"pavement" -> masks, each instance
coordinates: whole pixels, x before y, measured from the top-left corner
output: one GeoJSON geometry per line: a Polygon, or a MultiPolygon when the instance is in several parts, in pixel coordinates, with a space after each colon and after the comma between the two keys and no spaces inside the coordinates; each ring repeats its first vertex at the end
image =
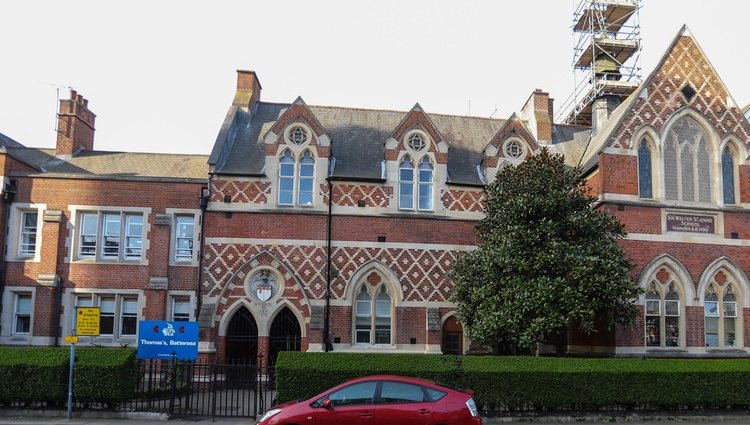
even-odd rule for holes
{"type": "MultiPolygon", "coordinates": [[[[71,420],[64,419],[65,412],[54,411],[0,410],[0,425],[253,425],[256,421],[250,418],[218,418],[214,421],[210,418],[180,419],[169,419],[166,415],[145,413],[87,412],[76,413],[71,420]]],[[[483,425],[499,425],[511,423],[570,423],[603,424],[621,423],[631,425],[649,425],[671,423],[678,423],[682,425],[704,425],[722,423],[741,425],[750,425],[750,412],[709,413],[688,415],[666,413],[662,414],[622,415],[617,416],[607,415],[550,415],[531,417],[501,417],[483,418],[483,425]]]]}

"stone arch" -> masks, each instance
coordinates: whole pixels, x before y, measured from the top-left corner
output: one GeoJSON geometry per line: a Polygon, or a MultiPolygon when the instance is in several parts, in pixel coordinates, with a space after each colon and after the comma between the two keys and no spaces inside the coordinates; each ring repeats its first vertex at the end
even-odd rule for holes
{"type": "Polygon", "coordinates": [[[739,266],[733,261],[724,255],[710,263],[701,276],[698,286],[697,293],[697,297],[701,305],[703,304],[706,292],[715,275],[719,272],[723,272],[732,276],[736,282],[739,290],[742,303],[745,304],[750,300],[750,282],[747,276],[739,266]]]}
{"type": "MultiPolygon", "coordinates": [[[[667,254],[663,254],[653,259],[645,268],[640,275],[639,282],[639,287],[646,290],[652,279],[662,268],[666,268],[679,279],[680,283],[678,291],[682,291],[684,298],[684,302],[686,306],[691,306],[695,305],[696,299],[695,286],[691,277],[684,265],[671,255],[667,254]]],[[[639,296],[638,300],[638,304],[644,304],[645,300],[645,293],[639,296]]]]}
{"type": "Polygon", "coordinates": [[[297,319],[298,323],[300,327],[301,337],[304,338],[306,337],[306,323],[309,323],[309,317],[306,318],[293,303],[286,299],[280,299],[277,304],[274,310],[268,315],[266,334],[270,334],[270,330],[271,326],[276,318],[279,314],[284,308],[288,308],[293,314],[297,319]]]}
{"type": "Polygon", "coordinates": [[[645,124],[636,131],[631,139],[629,148],[636,154],[639,145],[641,141],[644,137],[648,139],[654,149],[654,153],[661,152],[661,137],[658,130],[654,126],[650,124],[645,124]]]}
{"type": "Polygon", "coordinates": [[[400,305],[404,298],[403,288],[398,277],[392,269],[379,260],[373,259],[363,264],[353,273],[345,287],[343,299],[352,303],[355,297],[355,291],[359,288],[359,284],[362,280],[367,278],[371,272],[377,272],[385,278],[384,284],[394,292],[393,302],[396,307],[400,305]]]}
{"type": "MultiPolygon", "coordinates": [[[[224,312],[222,316],[219,320],[218,332],[218,336],[222,337],[226,336],[227,329],[232,318],[237,311],[242,308],[246,308],[250,313],[258,325],[258,318],[254,313],[249,302],[243,299],[239,299],[228,307],[224,312]]],[[[261,334],[261,330],[259,326],[258,331],[260,337],[261,334]]]]}
{"type": "Polygon", "coordinates": [[[738,154],[738,165],[745,164],[750,154],[748,150],[746,145],[742,143],[740,137],[734,133],[729,133],[724,136],[721,141],[719,145],[719,152],[723,151],[724,147],[729,146],[738,154]]]}
{"type": "Polygon", "coordinates": [[[221,316],[220,323],[226,320],[228,309],[238,302],[242,302],[253,314],[258,325],[260,336],[266,336],[269,328],[268,320],[271,307],[275,312],[275,306],[268,305],[283,299],[295,307],[294,311],[302,315],[301,326],[309,322],[310,312],[310,304],[302,284],[289,266],[268,251],[262,251],[248,260],[235,271],[226,282],[219,293],[218,302],[214,309],[213,317],[221,316]],[[246,290],[246,281],[258,270],[271,270],[277,275],[280,287],[277,294],[265,304],[254,298],[246,290]],[[237,301],[230,303],[230,296],[237,301]]]}

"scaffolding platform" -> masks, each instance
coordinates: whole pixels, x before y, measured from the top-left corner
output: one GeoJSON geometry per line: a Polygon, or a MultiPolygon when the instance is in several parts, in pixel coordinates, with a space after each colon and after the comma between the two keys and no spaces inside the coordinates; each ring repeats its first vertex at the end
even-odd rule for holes
{"type": "Polygon", "coordinates": [[[581,51],[579,59],[575,64],[576,68],[585,69],[592,68],[596,58],[601,54],[606,54],[615,60],[620,64],[624,64],[629,59],[639,50],[639,42],[636,40],[623,40],[604,38],[598,38],[594,37],[588,46],[581,51]]]}
{"type": "Polygon", "coordinates": [[[620,31],[622,27],[629,19],[632,14],[637,8],[636,2],[631,0],[599,0],[593,3],[583,4],[578,13],[576,14],[578,18],[574,25],[573,30],[577,32],[590,31],[595,31],[603,25],[607,27],[610,31],[615,33],[620,31]]]}

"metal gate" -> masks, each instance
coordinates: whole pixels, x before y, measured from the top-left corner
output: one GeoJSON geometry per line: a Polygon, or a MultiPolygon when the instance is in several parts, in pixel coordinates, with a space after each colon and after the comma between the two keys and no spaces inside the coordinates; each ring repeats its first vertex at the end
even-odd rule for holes
{"type": "Polygon", "coordinates": [[[138,374],[136,398],[124,404],[125,410],[130,411],[163,413],[173,417],[208,416],[215,417],[250,417],[255,418],[268,409],[275,402],[274,375],[272,368],[259,369],[256,365],[244,364],[222,364],[160,360],[144,360],[138,362],[138,374]]]}

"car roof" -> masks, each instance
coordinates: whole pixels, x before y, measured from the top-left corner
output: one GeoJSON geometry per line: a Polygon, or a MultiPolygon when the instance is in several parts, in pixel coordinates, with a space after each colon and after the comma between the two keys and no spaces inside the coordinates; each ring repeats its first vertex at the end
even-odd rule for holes
{"type": "Polygon", "coordinates": [[[353,379],[346,382],[350,383],[362,381],[377,380],[392,380],[406,382],[423,385],[428,384],[426,385],[441,386],[433,381],[427,380],[425,379],[406,376],[390,375],[373,375],[353,379]]]}

